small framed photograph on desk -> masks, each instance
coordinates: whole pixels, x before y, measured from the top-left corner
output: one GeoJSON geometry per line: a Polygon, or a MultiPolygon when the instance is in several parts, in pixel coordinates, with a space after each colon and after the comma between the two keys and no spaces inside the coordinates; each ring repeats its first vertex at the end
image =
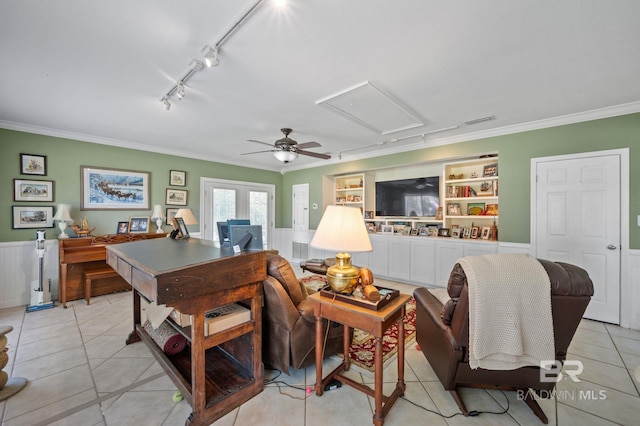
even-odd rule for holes
{"type": "Polygon", "coordinates": [[[175,228],[178,232],[178,234],[177,238],[186,239],[190,237],[189,232],[183,219],[184,218],[178,218],[174,217],[173,219],[173,223],[175,228]]]}

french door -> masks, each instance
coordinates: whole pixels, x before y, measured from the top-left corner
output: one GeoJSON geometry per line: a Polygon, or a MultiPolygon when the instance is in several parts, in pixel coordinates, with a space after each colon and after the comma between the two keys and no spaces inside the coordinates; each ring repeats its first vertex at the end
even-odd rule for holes
{"type": "Polygon", "coordinates": [[[201,178],[201,205],[203,229],[203,238],[220,243],[216,222],[225,222],[229,219],[249,219],[252,225],[261,225],[264,248],[272,247],[271,240],[273,234],[275,209],[274,205],[275,185],[207,178],[201,178]]]}

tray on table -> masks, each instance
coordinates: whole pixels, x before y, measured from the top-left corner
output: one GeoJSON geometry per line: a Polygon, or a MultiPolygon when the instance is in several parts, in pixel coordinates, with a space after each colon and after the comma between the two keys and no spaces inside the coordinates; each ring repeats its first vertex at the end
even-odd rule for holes
{"type": "Polygon", "coordinates": [[[375,286],[379,291],[381,296],[380,300],[374,302],[362,297],[355,296],[352,294],[342,294],[333,292],[328,285],[320,290],[320,295],[323,297],[330,298],[372,310],[379,310],[381,309],[394,299],[399,296],[399,290],[379,286],[375,286]]]}

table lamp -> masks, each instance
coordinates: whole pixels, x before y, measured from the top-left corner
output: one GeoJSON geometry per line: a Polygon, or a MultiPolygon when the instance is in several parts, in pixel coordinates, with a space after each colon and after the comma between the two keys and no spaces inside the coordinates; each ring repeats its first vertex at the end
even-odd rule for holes
{"type": "Polygon", "coordinates": [[[155,221],[156,223],[157,228],[156,233],[163,233],[162,224],[162,223],[164,219],[164,213],[161,205],[154,205],[153,213],[152,214],[151,219],[155,221]]]}
{"type": "Polygon", "coordinates": [[[57,237],[60,239],[66,239],[70,237],[65,231],[68,225],[72,224],[74,221],[70,216],[71,204],[59,204],[56,213],[53,218],[53,220],[58,222],[58,226],[61,232],[61,234],[57,237]]]}
{"type": "Polygon", "coordinates": [[[199,223],[190,208],[182,208],[177,211],[177,212],[175,216],[177,218],[182,218],[186,226],[187,225],[195,225],[199,223]]]}
{"type": "Polygon", "coordinates": [[[326,276],[331,289],[336,293],[349,294],[357,287],[360,269],[351,265],[351,255],[346,251],[355,252],[361,252],[372,251],[372,247],[366,227],[363,219],[361,210],[357,207],[336,206],[330,205],[326,209],[311,242],[312,247],[326,250],[339,251],[336,255],[336,264],[328,268],[326,276]]]}

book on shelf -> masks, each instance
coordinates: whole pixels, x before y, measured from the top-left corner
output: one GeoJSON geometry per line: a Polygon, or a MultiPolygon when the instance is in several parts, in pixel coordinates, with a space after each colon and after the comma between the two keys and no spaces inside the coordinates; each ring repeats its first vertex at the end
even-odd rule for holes
{"type": "Polygon", "coordinates": [[[245,322],[251,321],[251,311],[243,306],[235,303],[231,303],[205,312],[205,325],[204,330],[205,336],[209,336],[245,322]]]}

